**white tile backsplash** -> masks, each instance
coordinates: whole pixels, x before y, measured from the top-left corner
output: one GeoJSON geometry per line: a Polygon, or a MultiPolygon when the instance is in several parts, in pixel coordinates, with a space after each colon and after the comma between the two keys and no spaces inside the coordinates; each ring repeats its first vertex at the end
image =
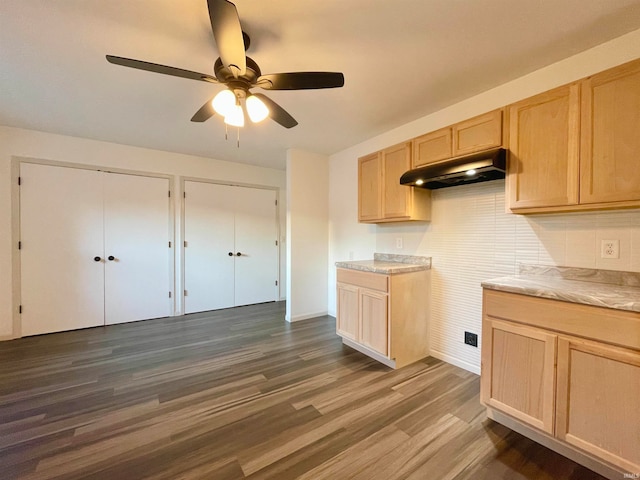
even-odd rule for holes
{"type": "Polygon", "coordinates": [[[480,350],[464,344],[464,330],[481,334],[481,281],[496,277],[516,274],[518,263],[525,263],[632,271],[640,272],[640,209],[524,216],[505,213],[504,180],[437,190],[432,192],[432,221],[428,224],[378,225],[376,233],[376,251],[394,253],[396,237],[403,236],[403,254],[432,256],[431,350],[436,354],[476,371],[480,369],[480,350]],[[620,239],[620,260],[600,259],[600,239],[620,239]]]}

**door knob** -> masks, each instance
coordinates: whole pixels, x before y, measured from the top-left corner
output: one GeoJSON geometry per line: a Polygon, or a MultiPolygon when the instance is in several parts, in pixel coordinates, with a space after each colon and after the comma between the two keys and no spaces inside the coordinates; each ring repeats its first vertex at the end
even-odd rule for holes
{"type": "Polygon", "coordinates": [[[228,252],[229,257],[230,256],[233,256],[233,253],[232,252],[228,252]]]}
{"type": "Polygon", "coordinates": [[[237,256],[241,256],[242,255],[241,252],[237,252],[236,255],[237,256]]]}
{"type": "Polygon", "coordinates": [[[109,256],[108,259],[110,261],[114,261],[115,259],[115,257],[113,256],[109,256]]]}
{"type": "Polygon", "coordinates": [[[99,262],[101,261],[101,257],[97,256],[95,256],[94,259],[95,262],[99,262]]]}

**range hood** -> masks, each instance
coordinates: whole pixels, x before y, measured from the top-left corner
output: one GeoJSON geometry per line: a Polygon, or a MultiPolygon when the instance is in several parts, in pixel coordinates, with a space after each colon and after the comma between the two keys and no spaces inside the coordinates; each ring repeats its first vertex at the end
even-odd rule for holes
{"type": "Polygon", "coordinates": [[[456,158],[411,170],[404,173],[400,179],[400,184],[429,189],[436,189],[481,182],[505,178],[506,160],[506,152],[504,148],[497,148],[456,158]]]}

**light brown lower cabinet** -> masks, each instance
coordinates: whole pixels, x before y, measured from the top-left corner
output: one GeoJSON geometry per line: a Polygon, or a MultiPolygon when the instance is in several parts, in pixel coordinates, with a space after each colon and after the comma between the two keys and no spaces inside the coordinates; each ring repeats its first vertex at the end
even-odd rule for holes
{"type": "Polygon", "coordinates": [[[348,269],[337,268],[337,287],[336,330],[346,344],[393,368],[399,368],[428,356],[428,320],[429,270],[389,275],[348,269]]]}
{"type": "Polygon", "coordinates": [[[489,416],[610,478],[622,478],[622,474],[640,474],[640,313],[588,306],[485,289],[483,304],[481,400],[487,407],[489,416]]]}

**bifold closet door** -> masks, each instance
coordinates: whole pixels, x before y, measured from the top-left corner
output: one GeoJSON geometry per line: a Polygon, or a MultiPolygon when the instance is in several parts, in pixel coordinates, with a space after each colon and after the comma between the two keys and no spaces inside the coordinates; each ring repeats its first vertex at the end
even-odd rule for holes
{"type": "Polygon", "coordinates": [[[188,181],[185,184],[185,291],[185,313],[190,313],[277,300],[278,258],[275,191],[271,190],[188,181]]]}
{"type": "Polygon", "coordinates": [[[272,190],[237,187],[234,198],[235,202],[235,251],[242,254],[236,257],[235,266],[235,305],[244,305],[274,301],[277,299],[278,255],[276,217],[276,192],[272,190]]]}
{"type": "Polygon", "coordinates": [[[185,278],[185,313],[190,313],[234,307],[234,260],[235,256],[234,241],[234,187],[224,185],[187,181],[185,185],[185,193],[184,228],[186,245],[184,250],[185,278]]]}
{"type": "Polygon", "coordinates": [[[103,244],[103,178],[101,172],[54,166],[23,163],[21,167],[20,209],[21,273],[22,332],[23,336],[103,325],[104,319],[104,267],[103,244]]]}
{"type": "Polygon", "coordinates": [[[170,232],[169,215],[169,179],[120,174],[105,173],[104,182],[104,243],[105,269],[105,324],[113,324],[139,320],[170,316],[172,301],[168,296],[171,289],[170,276],[170,255],[172,251],[169,247],[170,232]]]}

